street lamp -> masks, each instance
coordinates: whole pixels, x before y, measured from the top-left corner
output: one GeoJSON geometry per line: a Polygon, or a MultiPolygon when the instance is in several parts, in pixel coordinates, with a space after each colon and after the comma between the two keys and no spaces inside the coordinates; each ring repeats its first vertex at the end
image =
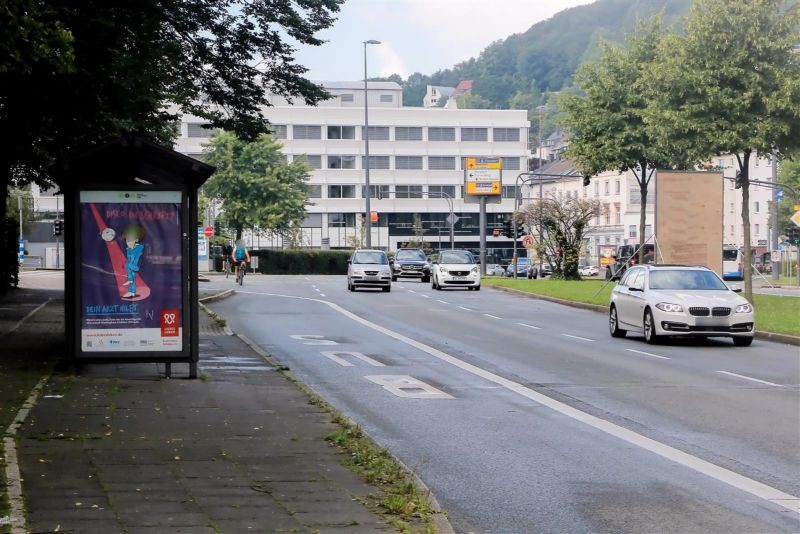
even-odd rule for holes
{"type": "Polygon", "coordinates": [[[372,230],[370,205],[371,193],[370,182],[369,137],[368,102],[367,50],[367,45],[373,45],[382,44],[378,40],[366,40],[364,43],[364,102],[365,124],[364,131],[365,153],[365,164],[366,218],[366,247],[371,249],[371,228],[372,230]]]}
{"type": "MultiPolygon", "coordinates": [[[[542,163],[542,148],[543,150],[542,129],[543,117],[544,113],[547,109],[547,105],[541,105],[536,108],[538,115],[538,157],[537,170],[541,171],[542,163]]],[[[543,205],[542,202],[542,182],[540,177],[539,184],[539,201],[540,211],[539,215],[540,219],[539,234],[541,240],[543,235],[542,214],[543,205]]],[[[539,268],[538,273],[542,272],[543,261],[542,254],[538,254],[539,258],[539,268]]]]}

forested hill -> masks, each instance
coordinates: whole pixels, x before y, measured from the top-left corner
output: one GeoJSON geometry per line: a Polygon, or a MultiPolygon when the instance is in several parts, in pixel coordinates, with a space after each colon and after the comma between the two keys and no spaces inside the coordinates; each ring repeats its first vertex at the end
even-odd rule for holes
{"type": "MultiPolygon", "coordinates": [[[[414,74],[402,82],[404,89],[404,105],[420,106],[427,85],[455,86],[460,80],[474,79],[473,92],[483,98],[490,107],[505,108],[512,107],[514,97],[539,92],[557,91],[571,84],[573,73],[582,62],[595,56],[602,39],[619,42],[634,28],[637,18],[648,18],[663,9],[665,23],[670,24],[688,11],[691,0],[599,0],[594,3],[565,10],[547,20],[537,23],[524,33],[516,34],[488,46],[479,56],[430,75],[414,74]]],[[[392,77],[398,82],[400,77],[392,77]]]]}

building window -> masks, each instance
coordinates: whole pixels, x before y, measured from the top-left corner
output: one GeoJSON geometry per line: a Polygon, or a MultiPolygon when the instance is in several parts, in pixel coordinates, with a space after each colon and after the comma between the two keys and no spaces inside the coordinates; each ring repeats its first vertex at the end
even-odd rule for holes
{"type": "Polygon", "coordinates": [[[396,185],[395,188],[395,197],[399,199],[414,198],[423,198],[423,186],[400,185],[396,185]]]}
{"type": "Polygon", "coordinates": [[[348,139],[355,139],[355,126],[327,126],[327,139],[331,140],[348,139]]]}
{"type": "Polygon", "coordinates": [[[755,235],[761,234],[760,233],[760,224],[756,224],[754,225],[755,231],[755,235]]]}
{"type": "Polygon", "coordinates": [[[493,142],[518,142],[520,139],[520,132],[519,128],[493,128],[493,142]]]}
{"type": "Polygon", "coordinates": [[[594,184],[594,195],[595,197],[599,196],[599,182],[595,181],[594,184]]]}
{"type": "MultiPolygon", "coordinates": [[[[370,198],[390,198],[390,185],[370,185],[370,198]],[[380,191],[380,195],[378,194],[380,191]]],[[[362,197],[366,199],[366,186],[362,186],[362,197]]]]}
{"type": "Polygon", "coordinates": [[[734,203],[730,203],[730,209],[729,207],[730,213],[734,213],[734,203]]]}
{"type": "Polygon", "coordinates": [[[421,170],[423,167],[423,156],[395,156],[395,169],[400,170],[421,170]]]}
{"type": "Polygon", "coordinates": [[[723,159],[718,159],[717,163],[717,167],[721,169],[724,169],[725,167],[725,160],[723,159]]]}
{"type": "Polygon", "coordinates": [[[616,180],[615,183],[615,194],[620,194],[621,190],[621,185],[620,180],[616,180]]]}
{"type": "Polygon", "coordinates": [[[502,198],[513,199],[517,198],[519,187],[515,185],[516,186],[507,186],[503,185],[502,188],[502,198]]]}
{"type": "Polygon", "coordinates": [[[383,103],[392,103],[393,101],[393,95],[391,94],[381,94],[380,97],[380,102],[383,103]]]}
{"type": "Polygon", "coordinates": [[[313,169],[322,169],[321,155],[304,155],[302,154],[293,156],[293,161],[298,162],[304,162],[308,165],[313,169]]]}
{"type": "Polygon", "coordinates": [[[757,200],[754,204],[754,209],[755,213],[759,213],[760,204],[757,200]]]}
{"type": "Polygon", "coordinates": [[[187,123],[188,128],[187,135],[190,138],[209,138],[216,134],[219,131],[213,128],[212,128],[210,124],[194,123],[187,123]]]}
{"type": "MultiPolygon", "coordinates": [[[[390,169],[390,156],[369,156],[369,168],[374,169],[383,170],[390,169]]],[[[367,168],[367,163],[366,156],[362,156],[362,168],[367,168]]]]}
{"type": "MultiPolygon", "coordinates": [[[[382,141],[386,141],[390,140],[390,128],[385,126],[369,126],[369,140],[382,141]]],[[[365,132],[366,128],[362,127],[362,139],[365,138],[365,132]]]]}
{"type": "Polygon", "coordinates": [[[520,157],[503,157],[502,160],[503,169],[508,170],[520,170],[520,157]]]}
{"type": "Polygon", "coordinates": [[[615,224],[620,226],[621,222],[621,217],[620,204],[618,203],[616,204],[615,205],[615,224]]]}
{"type": "Polygon", "coordinates": [[[321,185],[317,184],[309,184],[308,187],[308,197],[311,198],[320,198],[322,197],[321,190],[321,185]]]}
{"type": "Polygon", "coordinates": [[[610,225],[611,223],[611,213],[610,206],[606,204],[605,209],[605,225],[610,225]]]}
{"type": "Polygon", "coordinates": [[[652,225],[646,225],[645,228],[645,239],[647,239],[651,237],[652,235],[652,225]]]}
{"type": "Polygon", "coordinates": [[[422,141],[422,127],[395,127],[395,141],[422,141]]]}
{"type": "Polygon", "coordinates": [[[449,127],[428,127],[428,141],[455,141],[455,128],[449,127]]]}
{"type": "Polygon", "coordinates": [[[328,198],[355,198],[355,185],[328,185],[328,198]]]}
{"type": "Polygon", "coordinates": [[[276,125],[274,124],[270,126],[273,137],[277,139],[287,139],[287,125],[276,125]]]}
{"type": "Polygon", "coordinates": [[[455,170],[455,157],[449,156],[429,156],[428,161],[428,166],[429,170],[455,170]]]}
{"type": "Polygon", "coordinates": [[[637,237],[638,233],[638,230],[636,225],[629,225],[629,238],[633,238],[637,237]]]}
{"type": "Polygon", "coordinates": [[[461,128],[461,141],[473,141],[484,142],[488,140],[488,128],[461,128]]]}
{"type": "Polygon", "coordinates": [[[348,155],[334,156],[330,155],[327,157],[328,163],[328,169],[355,169],[356,156],[348,155]]]}
{"type": "Polygon", "coordinates": [[[605,196],[609,196],[610,194],[610,185],[609,181],[605,181],[604,184],[604,190],[605,196]]]}
{"type": "Polygon", "coordinates": [[[729,233],[733,236],[735,234],[734,227],[732,224],[730,227],[730,231],[729,233]]]}
{"type": "Polygon", "coordinates": [[[315,125],[293,125],[293,139],[314,139],[316,140],[321,139],[321,126],[315,125]]]}
{"type": "Polygon", "coordinates": [[[301,228],[322,228],[322,214],[317,213],[315,214],[307,214],[306,218],[301,224],[301,228]]]}
{"type": "Polygon", "coordinates": [[[354,102],[354,94],[341,94],[340,96],[341,102],[346,103],[350,103],[354,102]]]}
{"type": "Polygon", "coordinates": [[[455,198],[456,193],[455,190],[455,186],[451,185],[430,185],[428,189],[429,193],[429,197],[434,198],[447,198],[445,197],[455,198]]]}
{"type": "Polygon", "coordinates": [[[355,213],[328,213],[328,227],[355,227],[355,213]]]}

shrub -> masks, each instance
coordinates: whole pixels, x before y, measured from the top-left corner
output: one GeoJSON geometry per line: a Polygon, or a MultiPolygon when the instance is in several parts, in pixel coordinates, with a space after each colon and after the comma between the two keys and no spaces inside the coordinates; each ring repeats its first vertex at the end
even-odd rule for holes
{"type": "Polygon", "coordinates": [[[353,252],[338,250],[258,250],[250,252],[251,256],[258,256],[258,272],[264,274],[319,274],[342,275],[347,274],[347,263],[353,252]]]}

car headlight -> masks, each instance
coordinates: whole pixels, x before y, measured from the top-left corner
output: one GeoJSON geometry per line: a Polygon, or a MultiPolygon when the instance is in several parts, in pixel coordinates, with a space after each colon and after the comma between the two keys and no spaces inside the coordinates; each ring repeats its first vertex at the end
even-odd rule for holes
{"type": "Polygon", "coordinates": [[[442,273],[443,273],[447,272],[447,268],[444,266],[440,265],[439,267],[439,271],[442,273]]]}
{"type": "Polygon", "coordinates": [[[362,276],[364,275],[364,271],[362,270],[353,270],[352,273],[352,275],[362,276]]]}
{"type": "Polygon", "coordinates": [[[683,311],[683,307],[677,304],[667,303],[659,303],[654,306],[659,309],[666,312],[674,313],[683,311]]]}
{"type": "Polygon", "coordinates": [[[750,313],[754,310],[753,309],[750,303],[747,303],[739,305],[735,308],[735,313],[750,313]]]}
{"type": "Polygon", "coordinates": [[[475,266],[471,269],[471,271],[473,274],[477,274],[478,272],[478,268],[479,267],[475,266]]]}
{"type": "Polygon", "coordinates": [[[388,269],[381,272],[381,275],[391,275],[391,271],[392,270],[388,269]]]}

